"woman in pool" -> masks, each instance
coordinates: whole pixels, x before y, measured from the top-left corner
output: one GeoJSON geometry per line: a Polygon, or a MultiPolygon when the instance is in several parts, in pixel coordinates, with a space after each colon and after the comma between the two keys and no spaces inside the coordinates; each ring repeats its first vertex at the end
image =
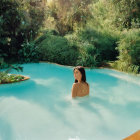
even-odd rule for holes
{"type": "Polygon", "coordinates": [[[80,66],[76,66],[78,67],[75,67],[73,71],[74,73],[75,82],[72,87],[72,97],[76,97],[77,96],[81,97],[84,96],[89,95],[89,85],[86,81],[86,76],[84,67],[80,66]]]}

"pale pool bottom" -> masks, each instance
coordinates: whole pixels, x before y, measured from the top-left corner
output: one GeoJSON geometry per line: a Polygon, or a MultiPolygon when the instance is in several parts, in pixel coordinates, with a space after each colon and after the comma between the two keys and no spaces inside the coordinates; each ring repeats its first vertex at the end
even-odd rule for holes
{"type": "Polygon", "coordinates": [[[139,95],[140,87],[140,82],[139,77],[129,75],[106,69],[100,70],[97,69],[93,70],[86,70],[87,74],[87,80],[90,85],[90,96],[80,97],[73,99],[71,97],[71,87],[74,80],[71,67],[62,67],[57,65],[41,63],[42,64],[28,64],[24,65],[24,72],[23,74],[31,77],[30,80],[19,83],[7,85],[0,85],[0,140],[120,140],[126,137],[139,129],[140,123],[140,93],[139,95]]]}

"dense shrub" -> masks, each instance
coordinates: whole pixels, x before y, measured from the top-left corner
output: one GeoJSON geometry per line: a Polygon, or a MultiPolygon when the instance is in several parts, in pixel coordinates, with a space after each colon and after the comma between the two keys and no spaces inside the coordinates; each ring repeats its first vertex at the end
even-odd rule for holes
{"type": "Polygon", "coordinates": [[[34,42],[33,41],[31,42],[25,41],[27,42],[24,42],[21,46],[21,48],[18,52],[18,58],[20,63],[29,62],[38,62],[39,60],[39,53],[37,48],[39,47],[37,46],[36,46],[34,42]]]}
{"type": "Polygon", "coordinates": [[[108,60],[115,60],[116,58],[117,53],[115,49],[115,47],[118,45],[116,44],[117,38],[113,36],[110,34],[108,33],[110,32],[102,32],[98,30],[89,28],[85,28],[84,30],[79,33],[79,35],[78,35],[81,40],[83,40],[87,41],[91,44],[95,46],[96,49],[100,55],[100,59],[101,61],[108,60]]]}
{"type": "MultiPolygon", "coordinates": [[[[0,49],[1,55],[0,57],[3,58],[4,58],[11,55],[13,52],[14,46],[16,50],[17,45],[17,41],[16,39],[18,32],[19,27],[20,29],[21,20],[20,13],[16,10],[19,8],[18,3],[10,1],[11,0],[4,1],[6,0],[2,0],[1,2],[0,9],[0,49]]],[[[20,43],[20,40],[19,41],[20,43]]]]}
{"type": "Polygon", "coordinates": [[[81,39],[77,37],[79,36],[75,33],[74,34],[70,34],[65,36],[65,37],[68,41],[69,46],[71,46],[76,47],[79,54],[79,55],[76,61],[76,65],[80,65],[90,67],[96,67],[98,64],[97,60],[96,59],[96,58],[98,55],[96,51],[94,46],[93,45],[88,43],[88,41],[84,41],[80,40],[81,39]]]}
{"type": "Polygon", "coordinates": [[[67,38],[70,42],[75,43],[75,46],[77,46],[79,50],[80,53],[79,58],[77,62],[81,64],[82,63],[87,66],[101,66],[107,62],[107,61],[111,61],[116,60],[116,56],[118,55],[118,51],[115,49],[117,45],[116,42],[119,39],[115,36],[111,35],[108,33],[104,32],[104,33],[98,30],[97,30],[90,28],[84,28],[83,30],[79,31],[70,38],[67,37],[67,38]]]}
{"type": "Polygon", "coordinates": [[[0,71],[0,84],[7,83],[11,83],[20,81],[24,79],[24,77],[20,75],[10,74],[9,72],[13,69],[15,69],[17,71],[23,71],[23,67],[16,65],[9,65],[9,68],[3,71],[0,71]]]}
{"type": "Polygon", "coordinates": [[[42,36],[37,40],[36,39],[36,44],[39,45],[38,50],[40,54],[40,59],[45,61],[54,62],[61,64],[68,65],[74,65],[76,64],[77,56],[78,58],[78,53],[77,48],[73,46],[69,46],[68,43],[67,39],[66,39],[63,37],[54,35],[50,33],[48,33],[42,36]]]}
{"type": "Polygon", "coordinates": [[[98,60],[98,55],[99,55],[97,51],[96,50],[95,46],[88,43],[89,42],[85,42],[83,43],[78,47],[80,47],[79,51],[80,49],[80,54],[77,60],[77,65],[80,65],[88,67],[97,67],[100,63],[98,60]]]}
{"type": "Polygon", "coordinates": [[[0,67],[7,67],[6,61],[11,61],[15,60],[19,62],[29,62],[33,61],[42,60],[68,65],[81,65],[90,67],[94,67],[101,66],[110,62],[110,61],[114,61],[113,66],[120,70],[124,71],[139,72],[140,60],[139,56],[140,52],[139,46],[139,42],[140,34],[139,36],[140,18],[140,1],[136,0],[89,0],[65,0],[41,1],[1,0],[0,11],[0,67]],[[44,31],[44,22],[45,24],[45,30],[50,28],[50,31],[41,32],[39,31],[44,31]],[[38,35],[42,35],[37,39],[36,39],[38,35]],[[127,29],[126,33],[122,32],[127,29]]]}
{"type": "Polygon", "coordinates": [[[140,30],[133,29],[133,30],[126,31],[118,43],[118,48],[117,48],[119,52],[118,60],[113,64],[114,67],[122,71],[138,73],[140,72],[140,30]]]}
{"type": "Polygon", "coordinates": [[[105,64],[106,62],[116,60],[117,54],[118,56],[118,51],[115,49],[117,45],[116,42],[117,40],[118,42],[118,37],[117,37],[112,34],[112,35],[107,32],[100,31],[97,29],[89,28],[89,27],[78,31],[77,33],[74,33],[70,35],[66,35],[65,37],[66,37],[70,44],[77,47],[79,52],[79,56],[77,60],[77,64],[91,67],[95,66],[101,66],[105,64]]]}
{"type": "MultiPolygon", "coordinates": [[[[18,57],[19,51],[20,49],[20,52],[23,47],[21,45],[25,42],[32,40],[37,36],[39,30],[43,25],[45,15],[45,11],[42,6],[39,6],[31,5],[31,3],[26,1],[22,1],[14,0],[15,1],[7,0],[2,0],[0,6],[0,54],[1,52],[0,58],[2,58],[6,61],[9,62],[9,60],[16,61],[20,61],[20,58],[22,57],[18,57]]],[[[27,58],[22,58],[22,60],[25,59],[27,58]]]]}

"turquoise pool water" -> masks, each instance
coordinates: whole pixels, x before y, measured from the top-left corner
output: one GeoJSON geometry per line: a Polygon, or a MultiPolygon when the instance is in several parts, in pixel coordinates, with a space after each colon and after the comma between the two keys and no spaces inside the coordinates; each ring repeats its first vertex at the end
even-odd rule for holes
{"type": "MultiPolygon", "coordinates": [[[[69,67],[59,66],[54,64],[42,63],[37,64],[31,63],[33,64],[24,64],[24,71],[22,75],[30,76],[32,78],[26,81],[12,84],[0,85],[0,140],[120,140],[140,129],[140,77],[127,74],[107,69],[86,69],[87,80],[90,85],[90,96],[71,99],[71,88],[74,80],[73,75],[73,68],[69,67]]],[[[17,73],[14,70],[13,73],[17,73]]]]}

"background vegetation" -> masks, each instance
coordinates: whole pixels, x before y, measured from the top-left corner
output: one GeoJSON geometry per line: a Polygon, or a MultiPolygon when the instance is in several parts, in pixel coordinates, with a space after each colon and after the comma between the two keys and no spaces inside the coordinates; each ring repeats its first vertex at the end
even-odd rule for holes
{"type": "Polygon", "coordinates": [[[66,65],[81,65],[91,67],[109,66],[121,70],[121,71],[139,73],[140,71],[140,1],[136,0],[66,0],[47,0],[49,1],[41,0],[28,1],[22,0],[2,0],[0,7],[0,64],[2,68],[7,63],[17,63],[36,62],[40,60],[54,62],[66,65]]]}

